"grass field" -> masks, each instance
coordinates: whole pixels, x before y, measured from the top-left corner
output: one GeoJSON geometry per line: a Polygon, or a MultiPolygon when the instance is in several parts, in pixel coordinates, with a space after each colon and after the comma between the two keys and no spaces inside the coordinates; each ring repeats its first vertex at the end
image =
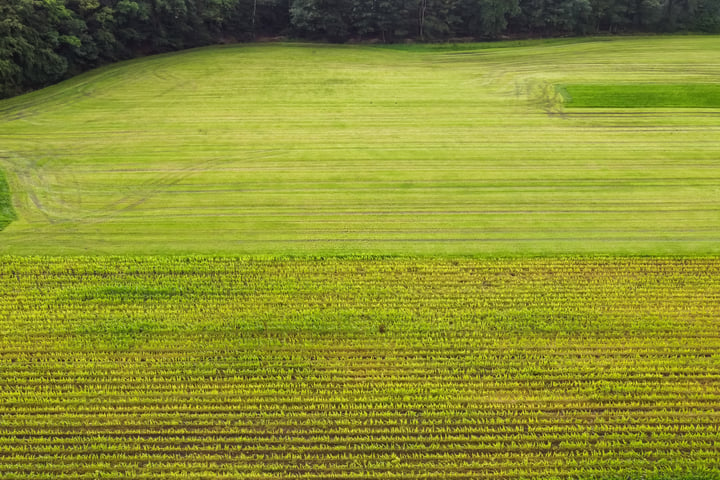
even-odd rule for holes
{"type": "Polygon", "coordinates": [[[720,77],[719,37],[657,37],[443,46],[403,46],[247,45],[215,47],[144,59],[103,68],[42,91],[0,102],[0,165],[7,174],[18,219],[0,233],[0,253],[13,254],[396,254],[411,255],[720,254],[720,119],[717,108],[638,108],[564,108],[555,85],[695,85],[712,88],[720,77]]]}
{"type": "Polygon", "coordinates": [[[2,479],[77,478],[391,479],[601,479],[706,480],[720,478],[720,335],[720,261],[716,259],[508,259],[504,260],[372,258],[278,259],[96,257],[92,258],[2,257],[0,261],[0,473],[2,479]]]}

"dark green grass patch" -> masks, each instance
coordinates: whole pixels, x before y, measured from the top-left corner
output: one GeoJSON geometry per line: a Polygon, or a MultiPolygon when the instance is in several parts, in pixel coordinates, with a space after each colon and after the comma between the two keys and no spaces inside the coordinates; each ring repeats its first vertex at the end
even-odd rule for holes
{"type": "Polygon", "coordinates": [[[8,225],[17,218],[12,205],[12,201],[9,186],[6,180],[4,172],[0,171],[0,231],[4,229],[8,225]]]}
{"type": "Polygon", "coordinates": [[[639,84],[617,85],[583,84],[585,85],[565,85],[560,89],[565,99],[565,106],[573,108],[661,108],[665,107],[676,108],[682,107],[689,108],[720,108],[720,84],[639,84]]]}
{"type": "Polygon", "coordinates": [[[412,52],[432,52],[451,53],[455,51],[464,51],[485,50],[505,48],[528,47],[537,47],[571,45],[586,43],[607,42],[608,38],[598,37],[585,37],[583,38],[554,38],[507,40],[501,41],[468,42],[461,39],[440,43],[400,43],[378,44],[372,46],[376,48],[412,52]]]}

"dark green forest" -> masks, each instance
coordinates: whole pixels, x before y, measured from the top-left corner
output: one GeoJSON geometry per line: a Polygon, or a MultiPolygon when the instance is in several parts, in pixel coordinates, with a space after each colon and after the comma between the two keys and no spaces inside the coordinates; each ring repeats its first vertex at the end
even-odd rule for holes
{"type": "Polygon", "coordinates": [[[336,42],[369,41],[390,43],[408,40],[425,41],[458,41],[612,33],[720,32],[720,0],[0,0],[0,98],[39,88],[100,65],[138,56],[216,43],[246,41],[278,37],[336,42]]]}

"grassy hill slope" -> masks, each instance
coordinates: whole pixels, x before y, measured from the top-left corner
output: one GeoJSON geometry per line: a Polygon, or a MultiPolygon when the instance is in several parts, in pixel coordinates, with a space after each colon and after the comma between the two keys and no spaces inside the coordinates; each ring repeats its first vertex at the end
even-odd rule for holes
{"type": "Polygon", "coordinates": [[[139,60],[104,68],[48,89],[0,103],[0,166],[7,173],[18,218],[0,234],[0,253],[74,254],[78,253],[337,254],[345,253],[514,255],[519,254],[720,254],[720,163],[720,119],[717,108],[564,108],[554,85],[711,84],[720,78],[717,37],[658,37],[507,44],[401,49],[352,46],[296,45],[245,45],[208,48],[139,60]]]}

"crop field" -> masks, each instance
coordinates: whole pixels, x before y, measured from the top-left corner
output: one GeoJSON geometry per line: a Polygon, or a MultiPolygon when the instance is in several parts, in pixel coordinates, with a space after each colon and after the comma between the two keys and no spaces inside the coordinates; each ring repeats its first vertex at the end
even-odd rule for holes
{"type": "Polygon", "coordinates": [[[0,260],[0,475],[3,479],[70,478],[201,478],[278,479],[382,478],[517,479],[526,478],[639,479],[720,479],[720,262],[716,259],[511,259],[501,260],[366,258],[301,259],[86,257],[5,257],[0,260]]]}
{"type": "Polygon", "coordinates": [[[687,255],[720,254],[720,119],[717,92],[720,76],[720,38],[690,36],[539,41],[489,44],[378,47],[283,44],[238,45],[206,48],[108,66],[39,92],[0,102],[0,166],[8,177],[18,218],[1,233],[0,254],[175,254],[270,255],[367,254],[508,256],[596,254],[687,255]],[[652,85],[649,106],[637,105],[637,85],[652,85]],[[566,107],[558,88],[585,89],[566,107]],[[685,100],[668,103],[668,94],[685,100]]]}

